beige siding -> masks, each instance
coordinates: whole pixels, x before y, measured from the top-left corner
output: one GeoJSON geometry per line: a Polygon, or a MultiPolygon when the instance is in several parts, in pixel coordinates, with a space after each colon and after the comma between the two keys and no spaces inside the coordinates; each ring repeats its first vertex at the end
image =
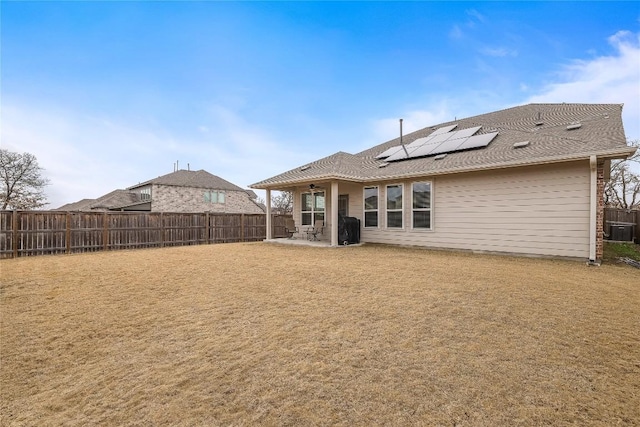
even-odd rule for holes
{"type": "Polygon", "coordinates": [[[350,217],[356,217],[361,219],[364,216],[362,215],[363,209],[363,199],[362,201],[363,193],[362,186],[358,184],[348,183],[339,183],[339,195],[349,194],[349,203],[348,212],[350,217]]]}
{"type": "MultiPolygon", "coordinates": [[[[379,229],[362,228],[362,240],[366,242],[427,246],[432,247],[588,258],[589,253],[589,166],[586,161],[560,164],[433,177],[433,192],[432,231],[411,230],[411,183],[418,180],[404,181],[404,229],[385,229],[385,184],[380,184],[380,194],[379,229]]],[[[362,206],[357,216],[362,219],[362,206]]],[[[360,204],[362,199],[360,188],[360,204]]]]}

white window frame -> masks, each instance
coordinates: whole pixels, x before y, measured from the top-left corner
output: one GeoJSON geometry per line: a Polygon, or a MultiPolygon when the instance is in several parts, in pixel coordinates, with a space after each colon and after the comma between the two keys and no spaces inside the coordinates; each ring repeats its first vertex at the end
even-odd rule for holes
{"type": "Polygon", "coordinates": [[[411,222],[412,230],[423,231],[433,231],[434,228],[433,203],[434,185],[432,180],[424,180],[412,182],[411,187],[411,222]],[[429,184],[429,208],[416,208],[414,204],[414,189],[416,184],[429,184]],[[429,228],[423,227],[415,227],[414,212],[429,212],[429,222],[430,226],[429,228]]]}
{"type": "Polygon", "coordinates": [[[405,197],[404,190],[404,184],[400,183],[395,184],[389,184],[385,186],[385,228],[397,230],[404,229],[404,208],[406,204],[404,202],[405,197]],[[401,201],[401,209],[389,209],[388,205],[389,205],[389,187],[400,187],[401,201]],[[389,212],[395,213],[396,212],[400,212],[401,224],[399,227],[393,226],[389,226],[389,212]]]}
{"type": "Polygon", "coordinates": [[[206,203],[215,204],[224,204],[225,202],[225,192],[220,190],[206,190],[203,195],[205,204],[206,203]]]}
{"type": "Polygon", "coordinates": [[[374,186],[367,186],[363,188],[363,213],[364,211],[363,220],[363,228],[380,228],[380,187],[377,185],[374,186]],[[376,209],[367,209],[366,204],[366,190],[373,189],[377,190],[376,191],[377,203],[376,209]],[[376,212],[376,226],[367,226],[366,219],[366,214],[369,212],[376,212]]]}
{"type": "Polygon", "coordinates": [[[146,201],[151,200],[151,187],[147,187],[140,190],[140,192],[141,200],[146,201]]]}
{"type": "Polygon", "coordinates": [[[325,221],[326,215],[325,216],[326,206],[326,195],[325,191],[315,191],[313,192],[305,192],[301,193],[300,203],[301,209],[301,225],[306,226],[314,226],[316,220],[320,220],[319,215],[322,215],[322,221],[325,221]],[[305,210],[306,207],[304,203],[303,203],[305,195],[309,195],[312,197],[311,204],[311,210],[305,210]],[[323,200],[323,205],[321,209],[316,206],[316,198],[318,194],[322,194],[323,200]],[[310,223],[305,222],[305,214],[310,214],[310,223]]]}

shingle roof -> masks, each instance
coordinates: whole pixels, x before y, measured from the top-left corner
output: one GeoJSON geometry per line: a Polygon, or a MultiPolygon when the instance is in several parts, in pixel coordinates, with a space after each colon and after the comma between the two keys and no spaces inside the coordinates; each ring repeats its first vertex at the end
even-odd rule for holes
{"type": "Polygon", "coordinates": [[[204,170],[193,171],[185,170],[178,170],[178,171],[164,175],[130,187],[127,189],[133,189],[152,184],[172,186],[178,186],[202,188],[206,188],[215,190],[246,191],[240,187],[223,179],[204,170]]]}
{"type": "Polygon", "coordinates": [[[96,199],[83,199],[76,202],[65,204],[54,210],[69,211],[80,211],[89,210],[91,205],[96,199]]]}
{"type": "Polygon", "coordinates": [[[96,199],[84,199],[78,202],[67,204],[60,207],[56,210],[73,211],[105,210],[118,209],[138,204],[143,203],[139,194],[124,190],[118,189],[104,195],[96,199]]]}
{"type": "Polygon", "coordinates": [[[139,194],[124,190],[115,190],[97,199],[91,206],[92,209],[118,209],[144,202],[142,201],[139,194]]]}
{"type": "Polygon", "coordinates": [[[338,179],[362,182],[506,167],[581,159],[594,155],[605,158],[623,158],[634,152],[633,148],[627,146],[621,117],[622,105],[618,104],[530,104],[430,126],[403,136],[404,145],[433,133],[435,129],[449,125],[457,125],[456,131],[482,125],[478,134],[498,131],[498,136],[484,149],[450,153],[440,161],[430,157],[416,158],[392,162],[383,167],[384,160],[376,159],[377,155],[394,146],[401,146],[399,137],[356,154],[340,152],[251,185],[252,188],[270,188],[323,179],[338,179]],[[515,149],[512,144],[529,140],[527,147],[515,149]],[[576,123],[582,124],[578,129],[568,130],[567,126],[576,123]]]}

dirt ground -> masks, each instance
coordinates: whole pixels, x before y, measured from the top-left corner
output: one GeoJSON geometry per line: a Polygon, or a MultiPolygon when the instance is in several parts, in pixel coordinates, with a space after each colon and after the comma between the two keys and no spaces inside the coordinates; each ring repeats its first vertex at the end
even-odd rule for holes
{"type": "Polygon", "coordinates": [[[367,245],[357,247],[317,248],[256,243],[231,244],[26,258],[0,261],[0,424],[4,426],[206,426],[223,425],[312,426],[431,425],[452,426],[640,426],[640,272],[632,267],[612,265],[591,268],[580,262],[496,256],[367,245]]]}

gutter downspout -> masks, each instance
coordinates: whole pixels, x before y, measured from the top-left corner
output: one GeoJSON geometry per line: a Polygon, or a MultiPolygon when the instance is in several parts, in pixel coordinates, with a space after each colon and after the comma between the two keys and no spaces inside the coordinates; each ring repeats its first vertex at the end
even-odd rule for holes
{"type": "Polygon", "coordinates": [[[597,195],[597,156],[593,155],[590,158],[590,199],[589,234],[589,265],[599,265],[596,259],[597,217],[597,208],[598,204],[597,195]]]}

